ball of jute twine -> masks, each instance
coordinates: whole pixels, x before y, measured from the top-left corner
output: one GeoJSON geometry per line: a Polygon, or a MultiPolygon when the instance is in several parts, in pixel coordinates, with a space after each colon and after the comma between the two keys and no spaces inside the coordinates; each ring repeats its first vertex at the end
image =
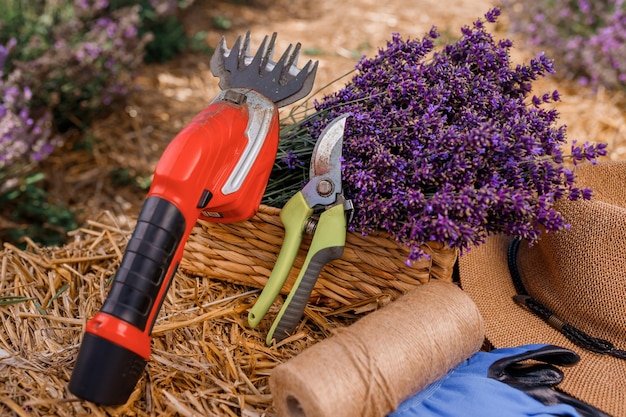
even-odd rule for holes
{"type": "Polygon", "coordinates": [[[364,317],[349,327],[339,329],[329,338],[307,349],[297,356],[278,366],[271,372],[270,385],[274,404],[280,417],[326,417],[383,416],[396,409],[402,401],[443,376],[451,369],[474,354],[481,348],[484,338],[483,320],[471,299],[453,283],[433,281],[417,287],[381,309],[364,317]]]}

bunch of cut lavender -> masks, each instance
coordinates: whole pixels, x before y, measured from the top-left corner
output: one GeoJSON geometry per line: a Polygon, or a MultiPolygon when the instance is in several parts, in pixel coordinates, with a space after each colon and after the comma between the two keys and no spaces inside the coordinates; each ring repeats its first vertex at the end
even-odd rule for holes
{"type": "Polygon", "coordinates": [[[4,20],[0,26],[0,41],[6,42],[0,49],[0,179],[13,178],[26,168],[43,159],[60,143],[62,137],[58,134],[75,125],[84,126],[115,100],[124,98],[133,86],[132,79],[141,62],[143,48],[147,39],[139,37],[137,32],[138,16],[136,7],[109,12],[109,0],[79,0],[72,4],[53,2],[29,3],[8,1],[0,6],[4,20]]]}
{"type": "MultiPolygon", "coordinates": [[[[557,92],[536,96],[531,95],[533,81],[552,72],[551,62],[542,55],[526,64],[512,67],[509,54],[512,43],[508,40],[495,41],[487,31],[483,20],[476,20],[471,27],[464,27],[458,40],[435,52],[434,41],[439,35],[434,28],[420,40],[404,40],[397,34],[376,57],[361,60],[354,76],[342,89],[316,103],[316,113],[303,122],[309,137],[317,138],[329,121],[343,113],[349,113],[344,140],[343,180],[345,195],[354,201],[356,209],[351,228],[363,232],[386,231],[400,243],[410,248],[409,263],[424,255],[420,245],[435,241],[464,250],[483,241],[488,234],[502,232],[535,241],[542,230],[555,231],[567,227],[561,215],[553,209],[553,203],[564,196],[573,199],[590,198],[590,190],[575,188],[573,172],[565,165],[561,146],[566,142],[565,127],[556,125],[558,113],[544,105],[560,100],[557,92]]],[[[605,154],[605,144],[572,146],[571,158],[576,162],[605,154]]],[[[299,165],[294,153],[285,151],[283,164],[299,165]]],[[[487,21],[495,23],[500,9],[493,9],[485,15],[487,21]]]]}
{"type": "Polygon", "coordinates": [[[594,87],[603,86],[609,88],[626,88],[626,3],[621,0],[503,0],[503,6],[511,17],[511,29],[520,34],[535,48],[547,51],[555,57],[555,63],[559,75],[577,80],[582,84],[594,87]]]}
{"type": "Polygon", "coordinates": [[[0,193],[2,192],[10,175],[16,174],[13,171],[9,172],[9,167],[13,166],[16,162],[25,160],[37,162],[45,158],[61,142],[59,136],[52,132],[52,114],[47,108],[31,108],[31,102],[33,98],[32,90],[27,86],[23,87],[20,82],[20,71],[14,71],[4,80],[2,69],[9,53],[16,45],[17,41],[13,40],[0,48],[0,179],[3,183],[0,187],[0,193]]]}
{"type": "MultiPolygon", "coordinates": [[[[42,31],[48,31],[47,36],[42,36],[36,31],[24,39],[19,39],[20,44],[11,61],[11,69],[19,70],[24,84],[37,93],[38,103],[53,110],[55,126],[62,131],[74,126],[86,126],[117,100],[124,99],[133,87],[133,79],[143,62],[143,51],[148,38],[138,35],[139,7],[131,7],[110,11],[106,0],[91,1],[78,1],[74,4],[57,5],[55,9],[48,12],[48,19],[55,23],[42,31]]],[[[27,25],[35,25],[37,21],[29,21],[27,25]]]]}
{"type": "Polygon", "coordinates": [[[9,86],[0,79],[0,91],[3,95],[4,103],[0,105],[0,173],[4,169],[25,158],[34,162],[40,161],[50,154],[55,147],[61,143],[60,137],[52,132],[51,123],[51,113],[45,109],[30,110],[27,103],[32,99],[32,91],[27,87],[20,89],[14,85],[9,86]]]}

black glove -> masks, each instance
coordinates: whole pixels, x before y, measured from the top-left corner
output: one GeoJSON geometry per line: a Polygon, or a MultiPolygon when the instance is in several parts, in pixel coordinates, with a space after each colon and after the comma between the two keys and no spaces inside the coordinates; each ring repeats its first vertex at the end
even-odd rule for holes
{"type": "Polygon", "coordinates": [[[501,359],[493,363],[488,369],[488,377],[497,380],[522,391],[545,405],[567,404],[573,407],[583,417],[609,417],[611,416],[596,408],[554,388],[562,381],[564,375],[562,371],[554,365],[565,366],[570,366],[578,363],[580,359],[579,355],[568,349],[552,345],[548,345],[539,349],[501,359]]]}

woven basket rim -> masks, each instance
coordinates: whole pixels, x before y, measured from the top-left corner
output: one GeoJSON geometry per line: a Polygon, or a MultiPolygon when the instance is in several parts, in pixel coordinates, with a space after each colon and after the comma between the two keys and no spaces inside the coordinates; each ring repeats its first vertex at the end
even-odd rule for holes
{"type": "MultiPolygon", "coordinates": [[[[389,239],[394,241],[399,245],[404,245],[396,240],[389,232],[382,231],[378,231],[364,232],[361,230],[354,230],[350,232],[363,236],[368,236],[372,237],[389,239]]],[[[263,204],[259,206],[258,212],[263,214],[272,215],[278,216],[283,209],[263,204]]],[[[431,243],[430,241],[426,243],[431,243]]]]}
{"type": "MultiPolygon", "coordinates": [[[[407,264],[410,248],[390,238],[388,233],[363,234],[350,232],[346,236],[346,244],[341,257],[324,266],[315,285],[312,296],[314,303],[325,303],[329,305],[348,305],[386,293],[394,296],[431,279],[451,280],[454,266],[459,252],[439,242],[430,242],[420,246],[429,255],[407,264]]],[[[248,221],[229,224],[202,221],[191,235],[187,244],[188,248],[181,263],[181,269],[194,275],[207,276],[253,287],[264,288],[273,269],[278,255],[282,248],[285,229],[280,217],[281,209],[261,204],[256,214],[248,221]]],[[[304,237],[286,281],[281,290],[284,295],[288,292],[296,279],[310,248],[312,237],[304,237]]]]}

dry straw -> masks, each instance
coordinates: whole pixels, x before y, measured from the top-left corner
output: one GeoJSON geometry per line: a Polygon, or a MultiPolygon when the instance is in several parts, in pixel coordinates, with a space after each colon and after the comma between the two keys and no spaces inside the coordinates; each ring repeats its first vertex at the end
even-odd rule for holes
{"type": "Polygon", "coordinates": [[[271,416],[275,411],[269,386],[269,376],[275,366],[293,358],[305,349],[325,339],[333,330],[351,324],[361,316],[354,312],[389,302],[389,296],[368,296],[340,309],[321,305],[307,307],[303,322],[292,336],[275,347],[266,347],[264,339],[270,323],[263,321],[256,331],[246,326],[247,311],[254,301],[259,290],[206,278],[193,278],[179,271],[169,291],[153,332],[153,353],[145,374],[127,404],[117,408],[101,407],[75,398],[66,388],[86,321],[102,306],[110,280],[118,267],[133,225],[119,225],[114,217],[106,214],[71,234],[72,241],[63,247],[43,248],[30,241],[25,251],[7,243],[0,255],[0,376],[0,409],[2,413],[23,416],[71,416],[87,414],[125,416],[169,415],[196,416],[271,416]]]}
{"type": "MultiPolygon", "coordinates": [[[[66,389],[87,319],[97,312],[104,301],[109,283],[118,267],[133,228],[131,224],[119,224],[117,218],[105,212],[98,219],[89,221],[88,226],[70,233],[71,242],[61,247],[42,248],[28,239],[26,250],[6,243],[0,255],[0,367],[0,413],[22,416],[71,416],[84,414],[126,416],[162,415],[205,416],[270,416],[274,411],[269,385],[269,375],[275,366],[292,358],[308,347],[326,338],[334,329],[351,324],[365,312],[386,304],[398,293],[419,285],[420,280],[400,273],[401,279],[384,291],[371,281],[360,287],[362,293],[347,292],[339,301],[329,293],[320,293],[320,299],[329,302],[307,307],[304,320],[291,337],[271,348],[265,345],[265,336],[271,320],[263,320],[256,331],[247,327],[247,312],[257,297],[259,284],[244,286],[213,279],[211,274],[198,278],[178,272],[168,293],[153,332],[153,353],[145,374],[126,404],[116,408],[99,406],[77,399],[66,389]]],[[[256,241],[224,228],[226,235],[214,235],[214,241],[224,245],[223,254],[227,260],[220,264],[207,267],[216,271],[247,265],[269,274],[271,258],[283,242],[278,232],[271,232],[274,248],[263,256],[265,235],[260,235],[256,241]],[[228,247],[243,245],[242,239],[260,246],[246,254],[228,247]]],[[[379,268],[391,268],[388,253],[398,259],[394,268],[407,270],[403,263],[406,252],[380,238],[382,243],[368,243],[383,263],[379,268]]],[[[267,208],[259,213],[261,221],[280,228],[277,211],[267,208]],[[270,220],[264,221],[265,211],[270,211],[270,220]]],[[[361,241],[349,240],[346,255],[354,257],[359,251],[349,245],[366,245],[361,241]]],[[[197,257],[192,239],[187,247],[186,259],[197,257]]],[[[250,236],[258,229],[245,227],[250,236]]]]}
{"type": "Polygon", "coordinates": [[[305,320],[294,335],[279,347],[267,348],[264,340],[267,327],[263,322],[257,331],[246,327],[247,311],[254,301],[258,290],[207,279],[197,279],[178,272],[169,291],[154,329],[153,354],[143,377],[126,405],[116,408],[106,408],[76,399],[66,388],[86,321],[102,306],[110,280],[118,266],[132,229],[132,225],[119,225],[112,216],[105,215],[72,233],[71,242],[62,247],[42,248],[32,242],[23,250],[6,243],[0,256],[0,415],[37,416],[113,415],[118,416],[176,415],[189,416],[267,416],[273,410],[268,380],[271,369],[327,336],[332,329],[352,322],[357,317],[349,310],[334,311],[326,307],[307,308],[305,320]]]}

